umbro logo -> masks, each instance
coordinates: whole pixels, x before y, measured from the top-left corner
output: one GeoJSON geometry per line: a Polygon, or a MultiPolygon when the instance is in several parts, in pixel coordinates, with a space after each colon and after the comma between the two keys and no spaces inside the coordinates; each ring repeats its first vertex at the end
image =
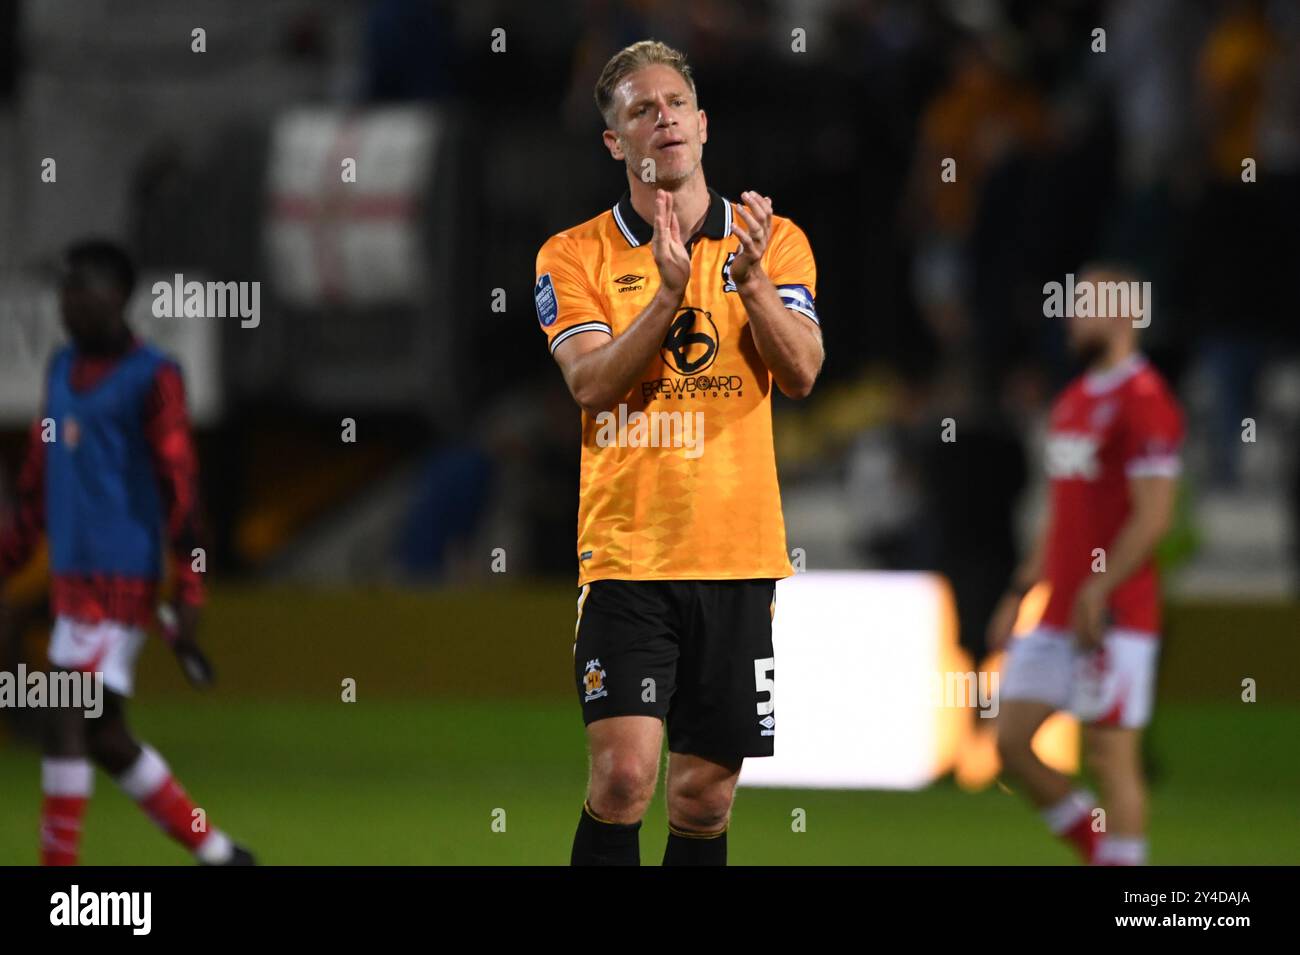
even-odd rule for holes
{"type": "Polygon", "coordinates": [[[643,288],[644,276],[628,273],[612,279],[616,285],[623,286],[617,290],[621,293],[639,290],[643,288]]]}

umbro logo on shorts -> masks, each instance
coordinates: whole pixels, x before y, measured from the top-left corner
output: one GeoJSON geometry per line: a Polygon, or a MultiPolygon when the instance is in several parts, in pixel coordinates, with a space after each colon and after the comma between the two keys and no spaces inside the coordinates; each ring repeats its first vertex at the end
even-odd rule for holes
{"type": "Polygon", "coordinates": [[[773,716],[769,714],[759,721],[759,725],[763,728],[759,731],[761,736],[774,736],[774,731],[775,721],[773,716]]]}

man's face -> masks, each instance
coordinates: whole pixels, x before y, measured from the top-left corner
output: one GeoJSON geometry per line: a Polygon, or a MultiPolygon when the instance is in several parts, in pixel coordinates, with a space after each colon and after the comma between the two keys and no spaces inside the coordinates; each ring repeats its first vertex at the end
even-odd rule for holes
{"type": "Polygon", "coordinates": [[[80,350],[92,353],[103,351],[114,343],[121,325],[123,308],[125,304],[122,292],[112,277],[98,270],[82,266],[69,266],[60,277],[60,308],[64,328],[71,339],[80,350]]]}
{"type": "Polygon", "coordinates": [[[604,133],[604,139],[613,157],[627,162],[633,174],[643,180],[670,187],[685,181],[695,174],[701,162],[703,145],[707,140],[707,120],[703,110],[698,109],[689,84],[675,69],[665,65],[657,64],[640,69],[625,78],[614,90],[614,127],[604,133]]]}
{"type": "MultiPolygon", "coordinates": [[[[1077,315],[1069,319],[1068,336],[1070,350],[1083,366],[1090,366],[1106,353],[1114,340],[1133,334],[1131,307],[1124,314],[1104,315],[1094,314],[1085,318],[1077,315]]],[[[1103,270],[1089,270],[1080,275],[1076,285],[1091,284],[1098,296],[1106,283],[1127,283],[1133,280],[1133,275],[1103,270]]]]}

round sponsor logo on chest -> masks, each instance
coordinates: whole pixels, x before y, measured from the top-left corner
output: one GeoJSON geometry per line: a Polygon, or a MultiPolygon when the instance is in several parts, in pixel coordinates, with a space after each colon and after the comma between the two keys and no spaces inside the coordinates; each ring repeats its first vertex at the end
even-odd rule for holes
{"type": "Polygon", "coordinates": [[[1100,403],[1093,409],[1090,415],[1090,425],[1094,428],[1100,430],[1108,426],[1114,418],[1117,410],[1117,403],[1113,400],[1100,403]]]}
{"type": "Polygon", "coordinates": [[[693,375],[699,373],[711,366],[717,355],[719,334],[710,313],[701,309],[689,306],[681,309],[670,327],[661,347],[661,353],[666,365],[680,375],[693,375]]]}

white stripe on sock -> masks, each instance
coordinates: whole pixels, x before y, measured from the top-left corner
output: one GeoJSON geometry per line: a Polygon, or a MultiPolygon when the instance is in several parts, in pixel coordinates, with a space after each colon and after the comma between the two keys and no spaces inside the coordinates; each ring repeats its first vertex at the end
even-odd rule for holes
{"type": "Polygon", "coordinates": [[[166,763],[157,751],[144,743],[140,755],[132,765],[115,779],[117,784],[130,796],[137,801],[143,800],[157,791],[169,777],[170,771],[166,763]]]}
{"type": "Polygon", "coordinates": [[[42,791],[43,795],[65,797],[74,796],[89,797],[93,790],[93,768],[89,760],[83,757],[63,758],[47,758],[42,759],[42,791]]]}
{"type": "Polygon", "coordinates": [[[1090,814],[1096,806],[1096,797],[1089,791],[1077,788],[1057,803],[1041,811],[1042,817],[1051,831],[1056,834],[1061,834],[1073,827],[1080,819],[1090,814]]]}
{"type": "Polygon", "coordinates": [[[195,857],[202,862],[212,865],[219,865],[228,861],[233,854],[234,844],[221,830],[212,829],[204,840],[194,852],[195,857]]]}
{"type": "Polygon", "coordinates": [[[1136,836],[1132,837],[1103,835],[1098,844],[1093,861],[1098,864],[1125,865],[1134,866],[1145,865],[1147,856],[1147,842],[1144,837],[1136,836]]]}

